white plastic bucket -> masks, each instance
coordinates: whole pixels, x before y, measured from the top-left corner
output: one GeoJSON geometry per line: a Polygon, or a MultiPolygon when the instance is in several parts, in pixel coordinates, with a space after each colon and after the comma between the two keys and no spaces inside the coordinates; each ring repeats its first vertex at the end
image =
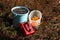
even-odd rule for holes
{"type": "Polygon", "coordinates": [[[39,27],[37,26],[41,24],[42,13],[38,10],[34,10],[30,12],[29,16],[29,20],[33,27],[39,27]],[[34,15],[38,15],[36,16],[40,19],[36,20],[33,20],[31,19],[34,15]]]}

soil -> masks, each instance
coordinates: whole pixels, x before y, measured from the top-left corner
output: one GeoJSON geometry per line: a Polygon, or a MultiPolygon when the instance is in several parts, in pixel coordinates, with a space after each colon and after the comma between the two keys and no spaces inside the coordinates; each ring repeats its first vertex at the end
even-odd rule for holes
{"type": "Polygon", "coordinates": [[[2,14],[2,15],[0,15],[0,40],[60,40],[60,3],[59,3],[59,0],[0,0],[0,14],[2,14]],[[13,24],[11,24],[13,19],[12,17],[13,17],[11,14],[12,14],[11,11],[10,11],[12,7],[14,7],[14,6],[25,6],[25,7],[29,8],[30,11],[34,10],[34,9],[40,10],[42,12],[42,20],[41,20],[41,24],[40,24],[38,29],[35,29],[35,33],[32,35],[25,37],[22,36],[21,32],[19,31],[21,29],[19,28],[19,30],[17,28],[15,28],[15,26],[13,24]],[[8,21],[8,19],[12,19],[8,21]],[[7,15],[7,14],[9,14],[7,15]],[[10,22],[11,21],[11,23],[10,22]],[[10,24],[11,24],[11,25],[10,24]]]}

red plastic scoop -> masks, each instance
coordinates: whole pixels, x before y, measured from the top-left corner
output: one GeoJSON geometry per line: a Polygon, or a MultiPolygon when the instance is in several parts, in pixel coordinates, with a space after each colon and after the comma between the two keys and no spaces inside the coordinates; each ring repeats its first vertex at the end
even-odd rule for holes
{"type": "Polygon", "coordinates": [[[33,34],[35,32],[32,26],[29,22],[25,23],[21,23],[20,26],[21,27],[23,31],[25,36],[27,36],[33,34]]]}

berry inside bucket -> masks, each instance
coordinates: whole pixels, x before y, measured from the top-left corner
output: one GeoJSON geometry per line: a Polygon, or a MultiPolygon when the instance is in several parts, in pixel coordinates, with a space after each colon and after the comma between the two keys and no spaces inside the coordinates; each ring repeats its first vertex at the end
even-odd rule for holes
{"type": "Polygon", "coordinates": [[[34,16],[30,19],[35,21],[39,19],[39,17],[38,16],[34,16]]]}

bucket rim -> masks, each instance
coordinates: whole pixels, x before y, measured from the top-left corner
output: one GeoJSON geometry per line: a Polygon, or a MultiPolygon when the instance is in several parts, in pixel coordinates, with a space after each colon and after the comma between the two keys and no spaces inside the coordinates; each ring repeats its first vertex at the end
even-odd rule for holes
{"type": "Polygon", "coordinates": [[[37,10],[32,10],[29,15],[29,19],[31,19],[30,16],[33,12],[38,11],[36,12],[40,13],[40,18],[39,19],[43,18],[42,17],[42,15],[41,11],[37,10]]]}
{"type": "MultiPolygon", "coordinates": [[[[15,14],[17,13],[13,12],[14,9],[19,8],[23,8],[27,9],[28,12],[24,14],[28,14],[30,12],[28,8],[24,6],[16,6],[12,8],[11,11],[14,15],[15,14]]],[[[24,15],[22,14],[16,14],[19,15],[24,15]]]]}

